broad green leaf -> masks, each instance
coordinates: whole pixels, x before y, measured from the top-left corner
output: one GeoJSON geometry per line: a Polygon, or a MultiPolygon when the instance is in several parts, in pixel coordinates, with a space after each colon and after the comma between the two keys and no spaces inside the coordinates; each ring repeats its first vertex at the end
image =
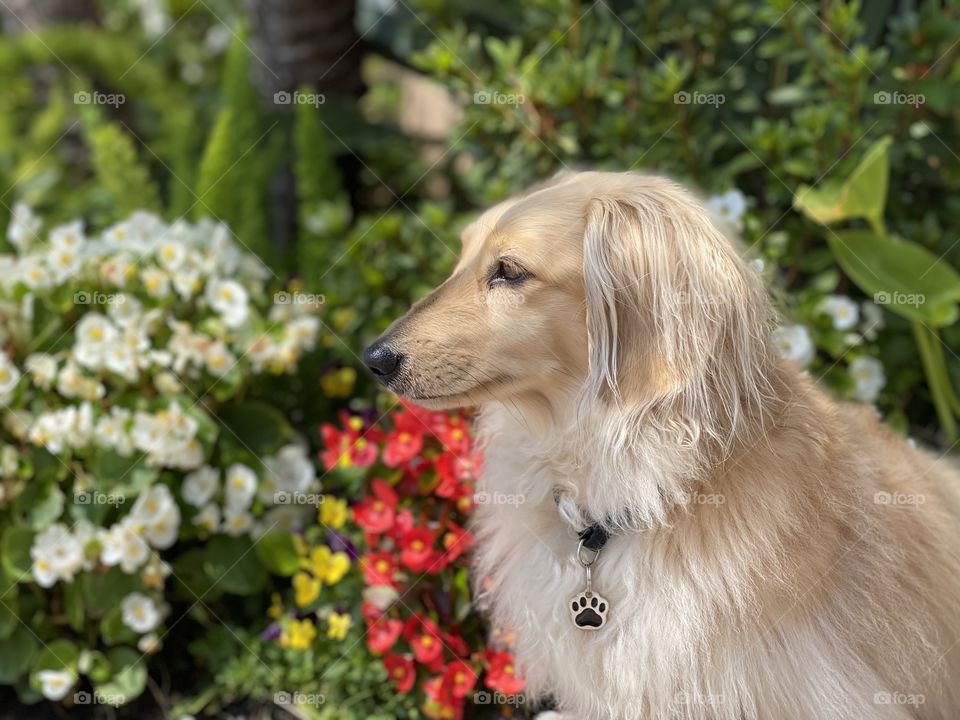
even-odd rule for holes
{"type": "Polygon", "coordinates": [[[99,627],[101,636],[104,642],[109,645],[113,645],[136,642],[138,638],[137,633],[123,623],[122,612],[118,602],[118,606],[109,611],[101,620],[99,627]]]}
{"type": "Polygon", "coordinates": [[[884,137],[872,146],[859,164],[844,182],[834,178],[825,179],[816,187],[801,185],[795,196],[793,205],[812,219],[822,224],[828,224],[846,219],[863,218],[878,226],[882,221],[886,200],[889,172],[888,153],[892,138],[884,137]]]}
{"type": "Polygon", "coordinates": [[[827,238],[834,255],[846,274],[866,293],[874,297],[874,301],[909,319],[922,321],[932,327],[940,327],[954,323],[958,316],[957,304],[960,299],[960,274],[944,259],[937,257],[918,244],[864,230],[849,230],[828,233],[827,238]]]}
{"type": "Polygon", "coordinates": [[[72,642],[61,637],[45,644],[32,668],[33,672],[50,669],[55,670],[67,669],[76,672],[76,667],[80,652],[76,645],[72,642]]]}
{"type": "Polygon", "coordinates": [[[36,638],[27,627],[20,624],[9,637],[0,640],[0,684],[14,684],[24,674],[29,670],[36,656],[39,644],[36,638]]]}
{"type": "Polygon", "coordinates": [[[20,624],[18,617],[19,604],[16,592],[16,585],[12,591],[4,595],[0,601],[0,640],[9,638],[20,624]]]}
{"type": "Polygon", "coordinates": [[[260,560],[269,571],[279,576],[291,576],[297,571],[300,565],[300,557],[297,552],[292,535],[281,531],[270,531],[260,538],[255,546],[255,551],[260,560]]]}
{"type": "Polygon", "coordinates": [[[139,696],[146,686],[147,676],[146,660],[139,653],[128,647],[119,647],[111,649],[107,654],[111,672],[109,679],[95,684],[99,699],[106,704],[117,706],[127,703],[139,696]]]}
{"type": "Polygon", "coordinates": [[[5,575],[13,582],[26,582],[32,580],[32,560],[30,556],[30,549],[33,543],[34,531],[24,525],[14,525],[7,528],[0,543],[0,557],[5,575]]]}
{"type": "Polygon", "coordinates": [[[14,503],[14,510],[22,516],[28,525],[35,530],[42,530],[59,518],[63,511],[64,505],[64,496],[61,490],[55,485],[53,481],[39,482],[34,481],[27,486],[23,493],[19,495],[14,503]]]}
{"type": "Polygon", "coordinates": [[[204,569],[213,584],[227,593],[242,595],[250,595],[261,591],[266,583],[267,573],[253,549],[251,541],[247,538],[231,538],[224,536],[217,536],[207,546],[204,557],[204,569]]]}
{"type": "Polygon", "coordinates": [[[226,428],[221,435],[221,440],[237,445],[258,457],[274,453],[293,436],[292,428],[282,413],[275,408],[263,402],[252,400],[222,408],[219,415],[226,428]]]}
{"type": "Polygon", "coordinates": [[[85,611],[83,593],[83,583],[78,579],[73,582],[64,584],[64,612],[71,628],[77,632],[81,632],[85,624],[85,611]]]}
{"type": "Polygon", "coordinates": [[[84,573],[75,581],[81,584],[83,595],[83,603],[87,609],[93,612],[106,612],[119,606],[124,597],[134,591],[140,589],[139,578],[135,575],[127,575],[118,567],[114,567],[102,573],[84,573]]]}

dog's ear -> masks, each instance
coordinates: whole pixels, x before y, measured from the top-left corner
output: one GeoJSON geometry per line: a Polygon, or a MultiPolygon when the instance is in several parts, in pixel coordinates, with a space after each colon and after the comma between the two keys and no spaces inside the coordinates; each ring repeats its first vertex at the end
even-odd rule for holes
{"type": "Polygon", "coordinates": [[[649,403],[685,391],[706,391],[709,384],[717,402],[740,402],[741,383],[750,383],[757,366],[766,361],[768,327],[772,309],[758,273],[741,259],[731,241],[717,228],[703,207],[691,194],[669,181],[641,177],[591,201],[587,211],[584,242],[584,266],[591,391],[627,404],[649,403]]]}

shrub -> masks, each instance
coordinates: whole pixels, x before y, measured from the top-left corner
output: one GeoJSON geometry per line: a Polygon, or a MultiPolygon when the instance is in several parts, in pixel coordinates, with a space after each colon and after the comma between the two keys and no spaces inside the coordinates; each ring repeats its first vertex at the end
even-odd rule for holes
{"type": "MultiPolygon", "coordinates": [[[[210,221],[165,223],[150,213],[138,212],[89,238],[78,221],[52,228],[41,243],[41,222],[20,204],[7,235],[17,254],[0,256],[0,372],[0,529],[0,683],[14,684],[24,701],[46,698],[71,703],[81,678],[108,704],[122,704],[142,693],[147,677],[147,658],[177,636],[169,634],[198,606],[215,619],[218,603],[237,596],[260,597],[270,589],[270,575],[292,576],[302,586],[293,532],[315,523],[316,507],[325,519],[340,504],[326,504],[309,451],[277,407],[253,398],[263,377],[294,374],[303,355],[317,344],[320,328],[317,306],[286,294],[269,295],[269,271],[254,257],[238,249],[225,227],[210,221]]],[[[312,550],[310,579],[336,586],[350,566],[349,556],[319,542],[312,550]]],[[[302,642],[293,627],[283,629],[291,648],[302,642]]],[[[235,607],[229,621],[244,624],[244,613],[235,607]]]]}

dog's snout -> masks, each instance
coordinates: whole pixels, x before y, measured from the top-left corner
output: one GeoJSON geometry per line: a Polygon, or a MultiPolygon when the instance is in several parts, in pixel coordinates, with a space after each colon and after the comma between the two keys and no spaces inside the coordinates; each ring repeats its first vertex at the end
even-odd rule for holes
{"type": "Polygon", "coordinates": [[[363,353],[363,361],[375,376],[382,382],[386,382],[396,375],[404,357],[382,340],[377,340],[365,349],[363,353]]]}

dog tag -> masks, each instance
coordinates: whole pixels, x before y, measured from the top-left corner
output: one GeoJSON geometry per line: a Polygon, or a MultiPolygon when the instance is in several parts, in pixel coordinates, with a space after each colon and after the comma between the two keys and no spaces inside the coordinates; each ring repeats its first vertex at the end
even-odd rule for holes
{"type": "Polygon", "coordinates": [[[585,587],[584,591],[573,597],[570,602],[571,617],[575,626],[582,630],[593,631],[601,629],[606,623],[608,613],[610,608],[609,603],[605,598],[592,590],[592,565],[599,556],[599,550],[596,551],[592,559],[587,562],[582,558],[583,542],[582,540],[577,552],[577,560],[585,569],[585,587]]]}

